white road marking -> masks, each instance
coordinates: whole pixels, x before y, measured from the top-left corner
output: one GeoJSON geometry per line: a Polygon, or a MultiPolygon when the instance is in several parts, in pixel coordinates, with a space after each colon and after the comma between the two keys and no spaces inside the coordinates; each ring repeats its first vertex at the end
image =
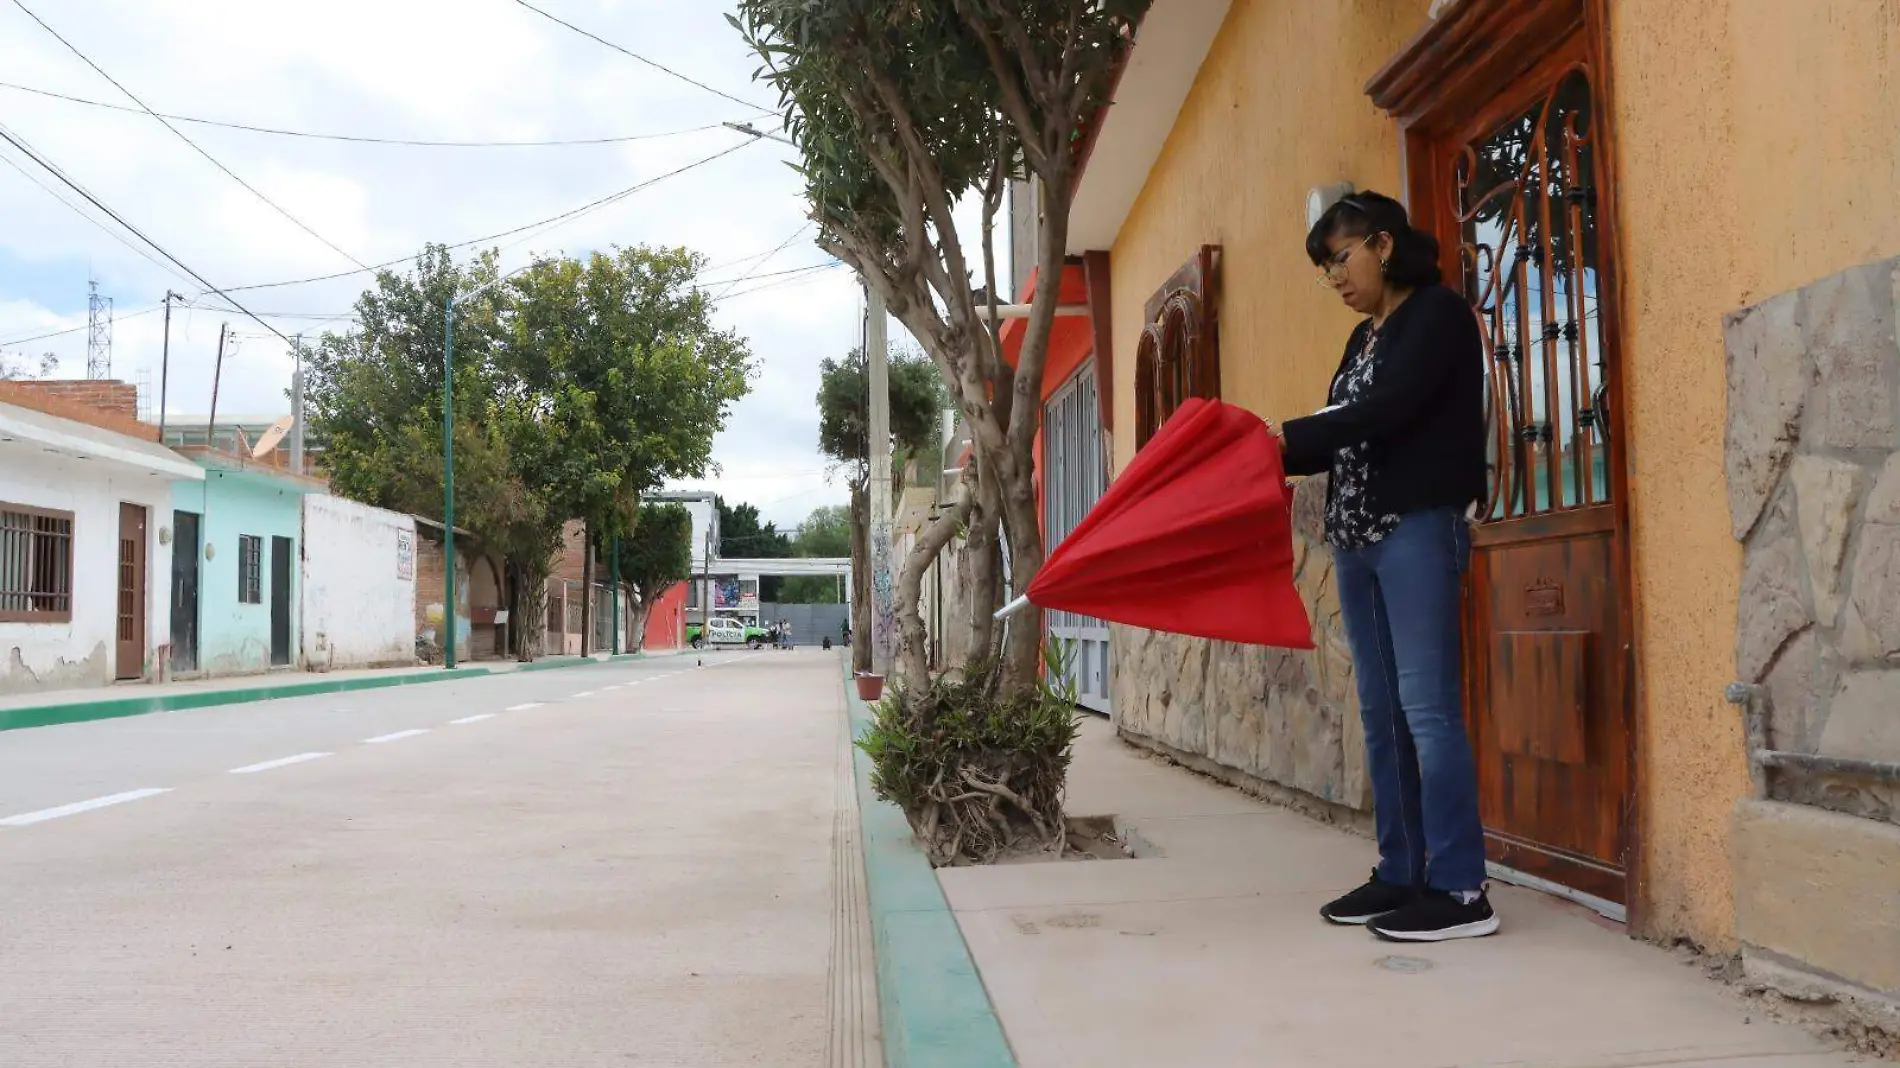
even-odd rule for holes
{"type": "Polygon", "coordinates": [[[25,826],[146,798],[169,792],[171,788],[145,788],[3,818],[0,818],[0,826],[25,826]]]}
{"type": "Polygon", "coordinates": [[[482,721],[487,719],[494,718],[495,713],[484,713],[469,716],[449,721],[453,725],[460,725],[469,724],[482,721]]]}
{"type": "Polygon", "coordinates": [[[410,729],[370,738],[364,740],[364,744],[381,744],[404,739],[428,733],[428,729],[410,729]]]}
{"type": "Polygon", "coordinates": [[[293,756],[254,764],[230,770],[230,774],[251,774],[311,761],[331,756],[330,752],[307,752],[293,756]]]}
{"type": "Polygon", "coordinates": [[[589,690],[570,695],[570,699],[582,699],[596,696],[597,692],[589,690]]]}
{"type": "Polygon", "coordinates": [[[503,711],[512,712],[526,711],[537,708],[542,707],[542,703],[536,702],[531,702],[508,707],[503,711]]]}

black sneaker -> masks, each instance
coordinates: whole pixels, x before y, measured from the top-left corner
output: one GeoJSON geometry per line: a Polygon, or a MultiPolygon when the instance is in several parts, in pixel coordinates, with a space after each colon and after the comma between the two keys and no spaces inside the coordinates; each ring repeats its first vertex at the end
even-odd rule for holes
{"type": "Polygon", "coordinates": [[[1365,925],[1374,919],[1392,911],[1415,903],[1422,892],[1417,888],[1388,883],[1380,879],[1375,871],[1370,880],[1360,887],[1324,905],[1320,911],[1322,918],[1330,923],[1340,925],[1365,925]]]}
{"type": "Polygon", "coordinates": [[[1482,892],[1468,904],[1449,893],[1434,890],[1425,892],[1413,903],[1380,916],[1369,922],[1369,929],[1381,939],[1399,942],[1437,942],[1486,936],[1496,933],[1501,923],[1482,892]]]}

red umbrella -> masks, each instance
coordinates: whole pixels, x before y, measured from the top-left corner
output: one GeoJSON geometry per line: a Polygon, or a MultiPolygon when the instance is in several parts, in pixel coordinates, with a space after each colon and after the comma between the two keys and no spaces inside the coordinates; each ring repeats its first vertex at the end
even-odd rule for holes
{"type": "Polygon", "coordinates": [[[1310,620],[1292,581],[1293,554],[1290,509],[1279,443],[1256,414],[1218,401],[1188,399],[1141,450],[1082,521],[1049,557],[1026,591],[1026,599],[1040,606],[1152,629],[1244,643],[1302,649],[1313,649],[1310,620]]]}

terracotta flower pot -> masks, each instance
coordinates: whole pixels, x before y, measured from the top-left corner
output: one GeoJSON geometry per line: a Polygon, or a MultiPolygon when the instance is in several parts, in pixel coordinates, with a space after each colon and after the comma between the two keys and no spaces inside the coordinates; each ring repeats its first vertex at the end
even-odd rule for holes
{"type": "Polygon", "coordinates": [[[880,700],[883,692],[884,680],[883,676],[869,672],[859,674],[854,678],[859,698],[868,703],[880,700]]]}

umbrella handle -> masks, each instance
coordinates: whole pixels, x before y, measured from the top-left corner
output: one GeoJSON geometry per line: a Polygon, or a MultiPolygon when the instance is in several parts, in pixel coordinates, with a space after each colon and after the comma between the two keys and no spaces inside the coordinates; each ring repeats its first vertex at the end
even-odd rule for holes
{"type": "Polygon", "coordinates": [[[1030,605],[1029,597],[1025,594],[1014,599],[993,614],[993,619],[1000,620],[1030,605]]]}

